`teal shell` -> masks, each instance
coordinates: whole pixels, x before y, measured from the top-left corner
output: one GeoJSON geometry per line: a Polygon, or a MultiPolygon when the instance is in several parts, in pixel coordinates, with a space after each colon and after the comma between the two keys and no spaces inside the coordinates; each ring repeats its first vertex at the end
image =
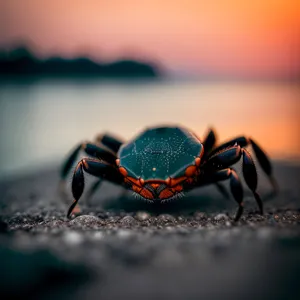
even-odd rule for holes
{"type": "Polygon", "coordinates": [[[180,127],[156,127],[147,129],[132,140],[122,145],[118,153],[118,156],[120,160],[120,167],[124,167],[127,171],[129,176],[146,180],[156,179],[165,180],[169,177],[174,178],[183,176],[187,167],[191,165],[195,165],[195,158],[199,156],[203,148],[203,147],[200,141],[192,132],[180,127]]]}

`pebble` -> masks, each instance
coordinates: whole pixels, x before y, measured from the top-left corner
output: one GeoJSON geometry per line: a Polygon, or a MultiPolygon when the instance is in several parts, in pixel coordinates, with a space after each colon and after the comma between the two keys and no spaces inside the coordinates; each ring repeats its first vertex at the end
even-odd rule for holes
{"type": "MultiPolygon", "coordinates": [[[[65,223],[63,221],[59,220],[54,220],[47,222],[45,225],[48,227],[52,228],[56,228],[61,226],[65,223]]],[[[38,225],[43,225],[43,223],[42,223],[38,225]]]]}
{"type": "Polygon", "coordinates": [[[175,217],[171,216],[173,215],[166,214],[162,214],[158,216],[157,219],[158,222],[171,223],[175,223],[176,221],[175,217]]]}
{"type": "Polygon", "coordinates": [[[218,221],[223,220],[229,220],[229,217],[225,214],[221,214],[223,213],[216,215],[214,218],[214,220],[218,221]]]}
{"type": "Polygon", "coordinates": [[[207,218],[207,215],[205,213],[201,212],[195,212],[194,217],[196,220],[201,220],[207,218]]]}
{"type": "Polygon", "coordinates": [[[117,223],[120,219],[120,217],[116,216],[111,216],[106,219],[107,223],[112,223],[110,224],[117,223]]]}
{"type": "Polygon", "coordinates": [[[132,226],[136,224],[136,220],[131,216],[127,216],[123,217],[120,221],[120,224],[124,226],[132,226]]]}
{"type": "Polygon", "coordinates": [[[137,220],[141,221],[145,221],[149,219],[150,218],[150,214],[149,213],[140,211],[141,212],[137,212],[136,217],[137,220]]]}
{"type": "Polygon", "coordinates": [[[102,220],[97,217],[89,215],[82,215],[80,216],[79,216],[69,222],[71,224],[80,224],[84,225],[97,223],[102,220]]]}

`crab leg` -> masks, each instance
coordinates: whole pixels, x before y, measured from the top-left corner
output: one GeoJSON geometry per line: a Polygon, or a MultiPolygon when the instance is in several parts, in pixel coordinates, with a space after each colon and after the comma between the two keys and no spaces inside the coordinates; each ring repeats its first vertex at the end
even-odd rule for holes
{"type": "Polygon", "coordinates": [[[245,136],[241,136],[231,140],[227,142],[212,150],[210,154],[210,156],[214,155],[223,150],[227,148],[229,148],[235,145],[239,145],[243,148],[249,145],[251,145],[258,160],[261,167],[266,175],[267,175],[274,190],[276,193],[278,190],[278,185],[272,173],[273,173],[272,166],[268,157],[264,151],[262,149],[253,139],[244,137],[245,136]]]}
{"type": "Polygon", "coordinates": [[[257,175],[256,168],[252,159],[248,151],[244,149],[239,146],[232,146],[234,147],[224,149],[218,153],[213,155],[212,157],[208,158],[207,162],[203,166],[203,172],[210,173],[210,172],[227,168],[237,162],[243,156],[243,175],[247,185],[252,192],[260,209],[260,213],[263,214],[263,205],[261,199],[259,195],[256,191],[257,187],[257,175]]]}
{"type": "Polygon", "coordinates": [[[65,162],[61,170],[61,179],[65,179],[67,175],[75,161],[80,151],[81,150],[82,150],[87,154],[95,158],[97,158],[105,161],[111,164],[115,164],[116,156],[111,150],[92,143],[82,143],[76,147],[65,162]]]}
{"type": "MultiPolygon", "coordinates": [[[[97,145],[90,143],[81,143],[75,148],[63,165],[63,166],[61,170],[61,180],[59,188],[60,193],[64,196],[65,196],[65,180],[76,159],[79,154],[80,150],[82,150],[87,154],[95,158],[97,158],[112,164],[115,164],[116,156],[110,149],[104,148],[104,146],[97,145]]],[[[101,185],[101,180],[98,181],[97,187],[101,185]]],[[[94,189],[89,192],[89,196],[93,193],[95,189],[94,189]]]]}
{"type": "Polygon", "coordinates": [[[211,128],[210,128],[208,133],[204,140],[203,141],[204,152],[203,159],[205,159],[210,153],[214,147],[216,143],[217,140],[216,135],[213,129],[211,128]]]}
{"type": "Polygon", "coordinates": [[[237,145],[238,146],[233,146],[229,148],[224,149],[213,155],[210,155],[207,160],[203,163],[202,168],[204,171],[209,172],[222,169],[227,168],[239,161],[241,157],[243,149],[241,147],[237,145]]]}
{"type": "Polygon", "coordinates": [[[119,149],[124,142],[109,134],[101,134],[96,137],[96,141],[99,143],[101,143],[110,149],[114,152],[117,153],[119,149]]]}
{"type": "MultiPolygon", "coordinates": [[[[205,160],[206,158],[213,149],[215,146],[217,139],[214,129],[210,128],[207,135],[203,141],[204,152],[203,157],[202,159],[205,160]]],[[[218,190],[223,196],[224,197],[228,199],[229,197],[229,195],[225,187],[220,183],[217,183],[215,184],[218,190]]]]}
{"type": "MultiPolygon", "coordinates": [[[[96,137],[96,142],[100,144],[102,144],[108,148],[116,154],[121,146],[124,142],[109,134],[101,134],[96,137]]],[[[101,185],[102,181],[102,179],[98,179],[92,186],[88,192],[86,197],[89,198],[90,198],[101,185]]]]}
{"type": "Polygon", "coordinates": [[[119,173],[118,169],[111,165],[100,161],[95,159],[87,158],[83,158],[77,165],[74,172],[72,183],[72,192],[74,199],[74,201],[68,210],[67,217],[69,217],[83,193],[85,184],[84,175],[84,171],[94,176],[102,178],[117,184],[122,184],[123,180],[123,176],[119,173]]]}
{"type": "Polygon", "coordinates": [[[239,178],[235,170],[231,168],[229,168],[217,172],[213,174],[212,175],[209,179],[211,184],[218,181],[222,181],[228,179],[230,179],[230,186],[231,192],[235,200],[238,204],[238,209],[234,220],[235,222],[239,220],[242,214],[244,209],[243,206],[243,188],[239,178]]]}

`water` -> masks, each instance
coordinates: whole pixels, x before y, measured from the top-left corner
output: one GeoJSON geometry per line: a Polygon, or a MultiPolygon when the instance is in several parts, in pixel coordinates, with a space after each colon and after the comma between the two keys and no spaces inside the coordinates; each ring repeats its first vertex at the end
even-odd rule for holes
{"type": "Polygon", "coordinates": [[[100,132],[107,131],[116,134],[125,139],[129,139],[145,127],[157,124],[181,124],[193,130],[203,137],[209,126],[214,126],[221,142],[235,136],[243,134],[253,136],[274,159],[300,160],[299,126],[300,90],[296,85],[273,83],[264,84],[254,83],[219,83],[173,82],[115,83],[96,81],[89,82],[51,81],[44,80],[29,84],[8,84],[0,86],[0,134],[1,138],[0,149],[0,177],[7,177],[45,168],[54,163],[59,163],[70,149],[80,141],[91,140],[100,132]]]}

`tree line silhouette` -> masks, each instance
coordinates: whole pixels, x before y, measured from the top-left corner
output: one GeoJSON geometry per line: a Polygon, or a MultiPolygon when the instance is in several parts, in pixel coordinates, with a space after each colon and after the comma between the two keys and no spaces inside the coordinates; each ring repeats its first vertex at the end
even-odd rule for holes
{"type": "Polygon", "coordinates": [[[18,48],[8,52],[4,52],[0,53],[0,76],[27,76],[27,75],[43,77],[114,77],[127,78],[148,77],[152,78],[160,75],[157,68],[149,64],[133,60],[120,60],[110,63],[97,63],[87,58],[80,57],[75,59],[66,59],[58,57],[54,57],[43,60],[37,59],[27,48],[18,48]]]}

